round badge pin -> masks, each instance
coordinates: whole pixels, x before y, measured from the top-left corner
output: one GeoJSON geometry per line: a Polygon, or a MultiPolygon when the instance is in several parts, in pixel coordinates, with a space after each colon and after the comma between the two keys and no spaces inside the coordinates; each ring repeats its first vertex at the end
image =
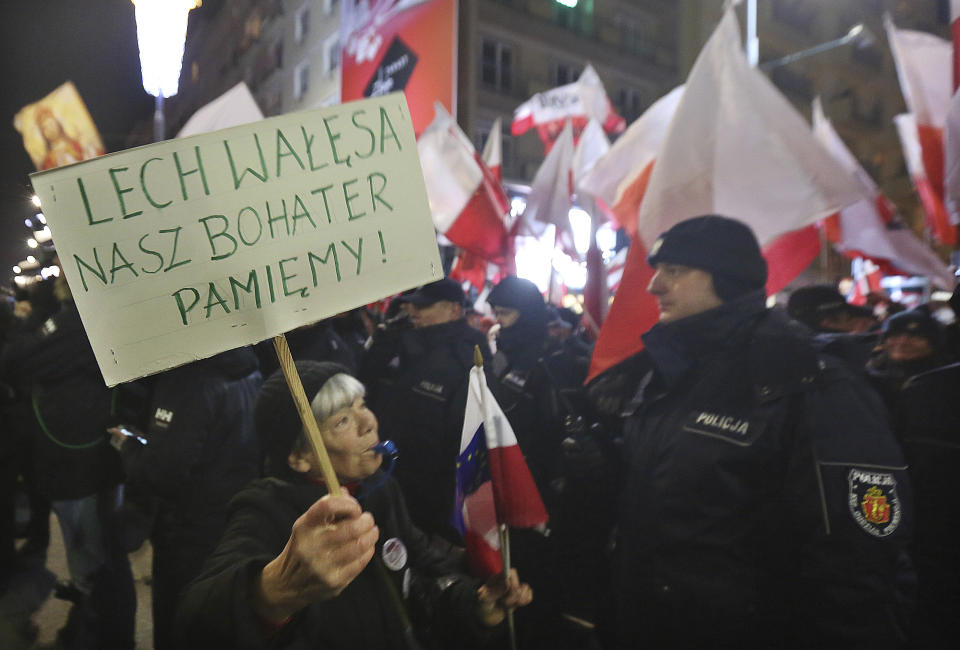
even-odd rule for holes
{"type": "Polygon", "coordinates": [[[403,543],[399,538],[390,538],[384,544],[382,548],[382,556],[385,566],[393,571],[398,571],[406,565],[408,557],[407,549],[403,543]]]}

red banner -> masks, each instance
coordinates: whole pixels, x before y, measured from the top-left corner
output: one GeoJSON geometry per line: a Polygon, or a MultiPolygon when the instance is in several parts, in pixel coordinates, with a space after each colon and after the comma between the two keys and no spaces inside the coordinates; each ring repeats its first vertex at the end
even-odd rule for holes
{"type": "Polygon", "coordinates": [[[400,91],[405,92],[415,132],[418,137],[434,117],[433,103],[439,100],[451,114],[455,115],[456,101],[457,35],[457,0],[380,0],[376,2],[357,4],[355,0],[345,0],[341,12],[342,75],[341,98],[343,102],[400,91]]]}

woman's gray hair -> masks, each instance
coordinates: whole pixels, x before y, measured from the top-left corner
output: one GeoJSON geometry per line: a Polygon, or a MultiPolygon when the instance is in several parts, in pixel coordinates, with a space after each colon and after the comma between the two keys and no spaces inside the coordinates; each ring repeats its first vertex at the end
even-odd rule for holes
{"type": "MultiPolygon", "coordinates": [[[[337,373],[326,381],[311,401],[311,409],[314,417],[319,425],[337,411],[350,405],[356,400],[365,396],[365,386],[358,380],[347,373],[337,373]]],[[[298,452],[310,448],[306,432],[303,428],[295,441],[292,452],[298,452]]]]}
{"type": "Polygon", "coordinates": [[[311,401],[311,408],[314,416],[318,423],[321,423],[337,411],[350,405],[356,400],[365,396],[365,387],[361,382],[352,376],[345,373],[338,373],[329,379],[311,401]]]}

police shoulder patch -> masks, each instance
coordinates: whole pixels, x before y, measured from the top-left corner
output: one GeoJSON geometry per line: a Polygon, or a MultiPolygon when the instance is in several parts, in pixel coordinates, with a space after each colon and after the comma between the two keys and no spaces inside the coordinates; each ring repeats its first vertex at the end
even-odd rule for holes
{"type": "Polygon", "coordinates": [[[848,473],[848,508],[854,520],[865,532],[876,537],[886,537],[893,533],[899,526],[902,516],[902,509],[897,490],[897,481],[892,473],[860,468],[851,468],[848,473]]]}

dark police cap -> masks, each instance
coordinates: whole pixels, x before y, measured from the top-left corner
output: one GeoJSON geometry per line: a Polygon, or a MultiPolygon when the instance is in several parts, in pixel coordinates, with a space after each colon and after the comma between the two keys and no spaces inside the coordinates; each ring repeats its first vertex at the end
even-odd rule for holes
{"type": "Polygon", "coordinates": [[[719,279],[731,289],[723,299],[764,287],[767,279],[767,266],[754,233],[748,226],[737,220],[717,215],[704,215],[680,222],[662,234],[651,247],[647,260],[651,266],[661,263],[679,264],[708,271],[714,278],[716,284],[719,279]]]}
{"type": "Polygon", "coordinates": [[[821,319],[835,314],[845,313],[855,317],[873,317],[873,312],[868,308],[850,304],[836,288],[830,285],[814,285],[796,289],[788,299],[787,310],[789,316],[815,330],[819,330],[821,319]]]}
{"type": "Polygon", "coordinates": [[[497,306],[514,309],[523,312],[533,312],[546,315],[546,307],[542,294],[536,285],[529,280],[509,275],[494,287],[487,298],[487,302],[492,306],[497,306]]]}
{"type": "Polygon", "coordinates": [[[882,340],[894,335],[903,334],[928,340],[934,347],[938,346],[941,338],[941,327],[939,322],[922,309],[916,309],[896,314],[885,321],[882,328],[882,340]]]}
{"type": "Polygon", "coordinates": [[[402,301],[419,306],[427,306],[442,301],[448,301],[463,305],[465,301],[463,289],[459,283],[449,278],[443,279],[424,285],[409,294],[402,296],[402,301]]]}

